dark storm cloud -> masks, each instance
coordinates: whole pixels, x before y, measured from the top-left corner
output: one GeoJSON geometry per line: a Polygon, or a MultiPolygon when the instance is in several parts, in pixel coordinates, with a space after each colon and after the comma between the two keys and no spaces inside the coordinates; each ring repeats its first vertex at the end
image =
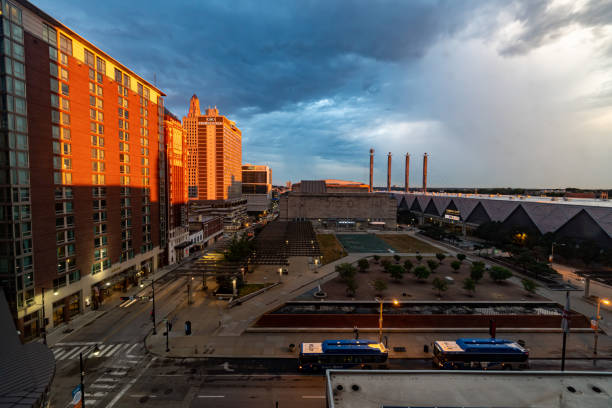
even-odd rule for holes
{"type": "Polygon", "coordinates": [[[195,89],[205,100],[223,107],[227,113],[248,107],[265,112],[303,101],[314,100],[334,92],[375,93],[379,87],[375,76],[364,71],[371,60],[395,63],[418,59],[441,36],[451,33],[463,25],[471,3],[450,1],[322,1],[261,2],[245,1],[190,2],[112,1],[103,2],[80,2],[76,11],[72,2],[38,1],[39,6],[55,15],[64,16],[64,22],[151,80],[155,72],[160,87],[168,92],[167,105],[180,113],[195,89]],[[351,84],[352,79],[362,76],[363,80],[351,84]]]}

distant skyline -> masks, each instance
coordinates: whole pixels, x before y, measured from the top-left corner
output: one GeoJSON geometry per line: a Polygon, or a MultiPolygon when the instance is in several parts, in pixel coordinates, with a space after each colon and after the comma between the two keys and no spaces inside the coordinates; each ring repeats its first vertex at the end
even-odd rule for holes
{"type": "Polygon", "coordinates": [[[393,184],[404,185],[404,153],[411,153],[411,186],[421,186],[422,153],[429,152],[429,186],[455,187],[612,188],[612,2],[563,0],[547,1],[301,1],[177,1],[172,3],[149,0],[82,2],[63,0],[41,0],[32,2],[149,80],[167,93],[166,107],[181,119],[186,114],[192,93],[199,96],[202,109],[216,105],[221,113],[236,121],[243,134],[243,162],[271,166],[275,185],[307,179],[332,178],[368,182],[369,148],[375,148],[375,186],[386,185],[386,154],[393,152],[393,184]]]}

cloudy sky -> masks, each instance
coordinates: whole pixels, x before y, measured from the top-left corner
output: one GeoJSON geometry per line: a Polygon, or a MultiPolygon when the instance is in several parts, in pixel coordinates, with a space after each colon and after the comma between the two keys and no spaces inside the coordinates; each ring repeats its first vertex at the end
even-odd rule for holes
{"type": "Polygon", "coordinates": [[[386,185],[386,154],[393,152],[393,183],[403,185],[404,154],[411,153],[411,186],[421,186],[422,153],[429,152],[429,186],[612,187],[612,2],[595,0],[455,1],[384,0],[200,1],[109,0],[105,1],[35,0],[35,4],[152,82],[155,74],[158,86],[167,93],[166,106],[181,118],[186,113],[190,96],[196,92],[202,106],[215,105],[243,130],[243,162],[271,165],[275,184],[303,179],[336,178],[367,182],[369,148],[375,148],[375,185],[386,185]]]}

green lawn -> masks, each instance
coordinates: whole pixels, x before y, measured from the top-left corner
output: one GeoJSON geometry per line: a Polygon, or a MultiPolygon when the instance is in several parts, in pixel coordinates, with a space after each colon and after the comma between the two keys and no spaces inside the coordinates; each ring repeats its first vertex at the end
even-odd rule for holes
{"type": "Polygon", "coordinates": [[[335,234],[317,234],[317,240],[323,256],[322,264],[327,264],[348,255],[344,249],[340,244],[336,238],[335,234]]]}
{"type": "Polygon", "coordinates": [[[422,253],[433,253],[444,252],[444,251],[418,239],[408,235],[392,234],[387,235],[381,234],[376,236],[383,240],[395,250],[402,253],[414,253],[418,251],[422,253]]]}

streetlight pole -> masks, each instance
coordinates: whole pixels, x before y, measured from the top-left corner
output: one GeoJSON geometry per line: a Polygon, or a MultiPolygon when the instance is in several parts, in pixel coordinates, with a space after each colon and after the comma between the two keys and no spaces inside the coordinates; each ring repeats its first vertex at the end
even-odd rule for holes
{"type": "Polygon", "coordinates": [[[42,290],[42,326],[43,344],[47,346],[46,320],[45,309],[45,297],[44,299],[45,292],[45,288],[41,288],[42,290]]]}
{"type": "Polygon", "coordinates": [[[157,334],[156,329],[156,320],[155,301],[155,293],[154,284],[154,280],[153,278],[151,283],[152,291],[152,309],[153,329],[153,335],[155,335],[157,334]]]}
{"type": "MultiPolygon", "coordinates": [[[[375,298],[379,303],[380,304],[379,323],[379,343],[382,343],[382,339],[383,319],[383,310],[384,298],[375,298]]],[[[393,300],[393,305],[398,307],[399,303],[400,302],[394,299],[393,300]]]]}
{"type": "MultiPolygon", "coordinates": [[[[84,408],[85,406],[85,396],[84,375],[85,375],[83,359],[83,352],[79,352],[80,372],[80,380],[81,400],[82,404],[80,405],[84,408]]],[[[95,345],[94,347],[90,349],[85,351],[85,356],[87,357],[92,351],[95,355],[99,354],[99,350],[98,345],[95,345]]]]}
{"type": "Polygon", "coordinates": [[[601,303],[608,305],[610,304],[610,300],[606,299],[598,299],[597,306],[597,310],[595,318],[596,324],[594,330],[594,340],[593,355],[597,355],[598,334],[599,328],[599,320],[601,319],[600,314],[600,307],[601,303]]]}

